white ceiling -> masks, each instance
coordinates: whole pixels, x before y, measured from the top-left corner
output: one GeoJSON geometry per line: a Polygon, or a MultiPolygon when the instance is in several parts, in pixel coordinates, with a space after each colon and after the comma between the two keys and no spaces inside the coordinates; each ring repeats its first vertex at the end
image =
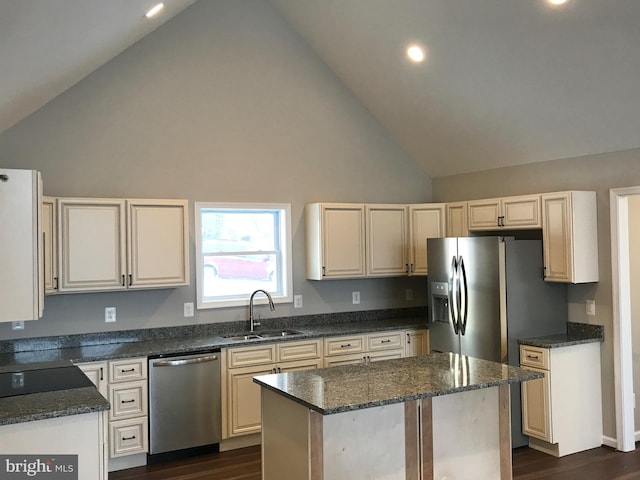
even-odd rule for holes
{"type": "MultiPolygon", "coordinates": [[[[640,0],[571,0],[562,8],[549,8],[544,0],[271,0],[291,25],[408,153],[433,177],[526,163],[615,151],[640,147],[640,0]],[[402,51],[411,40],[420,42],[428,49],[428,60],[419,66],[407,62],[402,51]]],[[[0,132],[4,131],[141,38],[196,0],[165,0],[168,12],[156,20],[144,20],[143,13],[155,0],[0,0],[0,132]]]]}

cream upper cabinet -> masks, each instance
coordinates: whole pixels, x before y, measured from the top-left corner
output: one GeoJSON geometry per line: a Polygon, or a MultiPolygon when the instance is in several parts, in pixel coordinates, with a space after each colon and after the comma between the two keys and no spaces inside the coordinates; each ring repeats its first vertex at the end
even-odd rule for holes
{"type": "Polygon", "coordinates": [[[71,292],[116,290],[187,285],[189,280],[188,243],[188,203],[184,200],[135,200],[75,198],[58,198],[58,246],[59,292],[71,292]]]}
{"type": "Polygon", "coordinates": [[[597,282],[599,280],[598,267],[597,216],[596,193],[591,191],[570,191],[542,194],[544,260],[545,276],[546,281],[577,283],[597,282]]]}
{"type": "Polygon", "coordinates": [[[40,216],[42,189],[42,182],[39,172],[28,170],[0,169],[0,318],[0,322],[34,320],[42,317],[44,298],[44,290],[42,252],[42,238],[40,216]]]}
{"type": "Polygon", "coordinates": [[[499,198],[468,201],[468,227],[470,231],[494,230],[503,228],[514,229],[542,228],[540,194],[499,198]]]}
{"type": "Polygon", "coordinates": [[[468,219],[468,206],[466,201],[464,202],[455,202],[446,204],[446,237],[464,237],[469,236],[468,219]]]}
{"type": "Polygon", "coordinates": [[[375,205],[366,205],[366,226],[365,235],[367,248],[366,267],[366,276],[394,276],[403,275],[409,272],[408,252],[406,247],[408,230],[407,215],[407,207],[403,205],[391,205],[377,204],[375,205]]]}
{"type": "Polygon", "coordinates": [[[367,276],[427,275],[427,260],[426,239],[443,237],[445,228],[444,221],[444,204],[425,204],[399,205],[371,204],[366,206],[367,276]]]}
{"type": "Polygon", "coordinates": [[[183,286],[189,284],[188,212],[188,200],[127,200],[128,253],[129,288],[147,288],[157,286],[183,286]]]}
{"type": "Polygon", "coordinates": [[[415,204],[409,206],[409,223],[408,246],[409,275],[428,275],[426,238],[439,238],[445,236],[445,204],[415,204]]]}
{"type": "Polygon", "coordinates": [[[44,283],[46,294],[56,293],[58,288],[57,255],[57,220],[56,199],[52,197],[48,197],[42,196],[41,218],[43,245],[44,283]]]}
{"type": "Polygon", "coordinates": [[[307,205],[305,209],[307,266],[307,279],[318,280],[328,278],[356,278],[365,276],[365,208],[363,204],[338,204],[316,203],[307,205]]]}

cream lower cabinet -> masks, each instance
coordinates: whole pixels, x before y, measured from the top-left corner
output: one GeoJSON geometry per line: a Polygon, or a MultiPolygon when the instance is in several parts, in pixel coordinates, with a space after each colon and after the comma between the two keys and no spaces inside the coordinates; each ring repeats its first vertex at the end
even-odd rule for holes
{"type": "MultiPolygon", "coordinates": [[[[93,362],[77,364],[79,367],[111,404],[111,408],[108,412],[104,412],[105,429],[107,437],[105,443],[108,449],[109,471],[119,469],[112,464],[113,460],[136,454],[145,454],[148,450],[148,415],[147,360],[145,356],[131,359],[116,360],[105,362],[93,362]]],[[[130,465],[124,464],[123,468],[130,465]]]]}
{"type": "Polygon", "coordinates": [[[545,280],[557,282],[578,283],[595,282],[599,281],[598,262],[597,216],[596,192],[588,191],[570,191],[542,194],[544,260],[545,280]]]}
{"type": "Polygon", "coordinates": [[[351,335],[327,338],[324,341],[324,367],[352,364],[365,363],[375,361],[403,358],[405,354],[404,331],[394,331],[392,332],[381,332],[359,335],[351,335]]]}
{"type": "Polygon", "coordinates": [[[411,357],[423,355],[427,355],[430,351],[429,340],[429,333],[428,329],[421,329],[417,330],[408,330],[404,332],[405,340],[405,357],[411,357]]]}
{"type": "Polygon", "coordinates": [[[541,210],[541,197],[540,194],[528,195],[468,201],[468,227],[470,231],[497,230],[504,228],[511,229],[529,229],[542,227],[541,210]]]}
{"type": "Polygon", "coordinates": [[[222,404],[223,426],[223,439],[261,432],[261,413],[260,388],[253,381],[254,376],[297,370],[304,370],[322,367],[322,352],[320,339],[311,341],[287,342],[249,347],[228,348],[226,352],[226,382],[224,386],[222,404]]]}
{"type": "Polygon", "coordinates": [[[529,436],[529,447],[560,457],[600,446],[602,442],[602,417],[600,363],[600,343],[588,343],[549,349],[524,345],[520,345],[520,363],[523,368],[539,371],[545,374],[544,378],[522,383],[522,423],[523,433],[529,436]]]}
{"type": "Polygon", "coordinates": [[[57,198],[59,292],[103,291],[183,286],[189,283],[188,201],[182,200],[57,198]]]}

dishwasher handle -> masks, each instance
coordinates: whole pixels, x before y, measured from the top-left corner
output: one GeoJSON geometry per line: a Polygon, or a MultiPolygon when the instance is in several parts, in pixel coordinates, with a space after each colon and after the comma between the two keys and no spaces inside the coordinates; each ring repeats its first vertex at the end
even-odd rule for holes
{"type": "Polygon", "coordinates": [[[194,364],[215,361],[219,358],[217,355],[209,355],[193,358],[182,359],[170,360],[162,360],[152,363],[152,366],[157,367],[174,366],[178,366],[194,364]]]}

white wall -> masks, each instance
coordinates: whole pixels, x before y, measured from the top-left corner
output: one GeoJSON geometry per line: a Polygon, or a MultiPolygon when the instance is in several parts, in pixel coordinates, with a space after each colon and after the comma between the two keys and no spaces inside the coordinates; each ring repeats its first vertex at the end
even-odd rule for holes
{"type": "Polygon", "coordinates": [[[604,435],[615,438],[614,366],[613,357],[613,318],[612,301],[609,196],[609,189],[640,185],[640,149],[538,163],[515,167],[501,168],[476,173],[433,179],[434,201],[448,201],[476,199],[532,193],[572,190],[592,190],[597,192],[599,269],[599,283],[569,286],[569,321],[599,324],[605,326],[605,341],[602,347],[603,421],[604,435]],[[592,317],[586,316],[586,299],[596,299],[596,315],[592,317]]]}
{"type": "MultiPolygon", "coordinates": [[[[292,306],[279,306],[272,315],[281,316],[354,310],[350,291],[361,291],[361,310],[425,304],[426,284],[425,278],[311,282],[304,279],[304,204],[315,201],[401,203],[423,202],[431,200],[431,179],[426,175],[267,2],[256,0],[206,0],[195,4],[19,124],[0,135],[0,165],[11,168],[33,168],[43,172],[45,194],[55,196],[187,198],[192,201],[281,202],[292,203],[294,243],[294,292],[303,294],[305,308],[293,311],[292,306]],[[415,302],[404,301],[404,288],[414,288],[415,302]]],[[[245,307],[197,312],[195,319],[183,319],[183,303],[195,300],[194,274],[189,288],[140,292],[61,295],[46,298],[44,319],[28,323],[24,332],[12,332],[7,325],[0,325],[0,339],[238,320],[248,318],[245,307]],[[114,324],[104,324],[105,306],[117,306],[119,320],[114,324]]]]}
{"type": "MultiPolygon", "coordinates": [[[[629,232],[630,281],[631,301],[632,344],[633,348],[632,354],[633,360],[633,380],[634,392],[640,395],[640,299],[636,292],[640,292],[640,249],[636,247],[640,244],[640,195],[628,196],[629,232]]],[[[635,432],[640,431],[640,409],[636,408],[634,412],[635,420],[635,432]]]]}

